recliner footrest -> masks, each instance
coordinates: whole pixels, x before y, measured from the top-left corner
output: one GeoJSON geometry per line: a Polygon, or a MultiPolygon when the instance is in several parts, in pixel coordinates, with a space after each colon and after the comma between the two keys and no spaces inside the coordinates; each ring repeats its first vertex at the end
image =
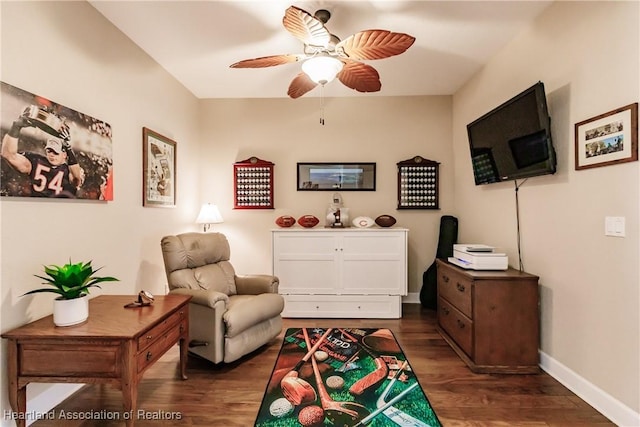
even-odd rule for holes
{"type": "Polygon", "coordinates": [[[235,295],[230,297],[228,309],[223,315],[223,319],[226,325],[225,337],[233,337],[241,333],[247,329],[263,321],[280,315],[284,307],[284,300],[282,296],[278,294],[261,294],[259,295],[235,295]]]}

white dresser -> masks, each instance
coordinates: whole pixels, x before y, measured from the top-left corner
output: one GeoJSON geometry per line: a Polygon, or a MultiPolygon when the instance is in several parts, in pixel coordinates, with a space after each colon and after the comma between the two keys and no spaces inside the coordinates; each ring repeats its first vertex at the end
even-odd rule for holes
{"type": "Polygon", "coordinates": [[[408,230],[401,228],[371,228],[367,229],[351,228],[341,229],[319,228],[309,229],[284,228],[272,230],[273,274],[280,278],[279,292],[285,299],[284,317],[355,318],[400,318],[402,314],[402,296],[407,295],[407,248],[408,230]]]}

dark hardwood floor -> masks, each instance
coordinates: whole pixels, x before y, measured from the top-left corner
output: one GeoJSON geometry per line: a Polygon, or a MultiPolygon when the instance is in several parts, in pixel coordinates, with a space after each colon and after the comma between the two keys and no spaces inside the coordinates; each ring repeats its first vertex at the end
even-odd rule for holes
{"type": "MultiPolygon", "coordinates": [[[[434,311],[424,309],[418,304],[404,305],[404,318],[396,320],[366,319],[285,319],[285,327],[381,327],[393,330],[442,424],[448,426],[614,426],[610,421],[547,374],[527,375],[501,375],[473,374],[446,343],[435,329],[436,319],[434,311]]],[[[188,381],[178,379],[178,357],[177,345],[146,372],[139,388],[138,405],[148,419],[136,418],[136,426],[228,426],[249,427],[253,425],[283,337],[284,332],[268,346],[232,364],[216,365],[191,356],[188,362],[188,381]]],[[[87,385],[56,407],[54,420],[42,419],[31,424],[36,427],[57,426],[107,426],[124,425],[123,421],[59,419],[61,414],[71,417],[104,417],[115,414],[121,416],[122,398],[121,392],[107,385],[87,385]]]]}

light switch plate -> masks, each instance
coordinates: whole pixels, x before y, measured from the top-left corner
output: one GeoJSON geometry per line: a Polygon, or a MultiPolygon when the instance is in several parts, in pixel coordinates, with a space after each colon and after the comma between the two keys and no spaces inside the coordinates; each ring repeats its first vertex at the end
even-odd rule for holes
{"type": "Polygon", "coordinates": [[[605,219],[605,236],[621,237],[625,237],[625,217],[611,217],[607,216],[605,219]]]}

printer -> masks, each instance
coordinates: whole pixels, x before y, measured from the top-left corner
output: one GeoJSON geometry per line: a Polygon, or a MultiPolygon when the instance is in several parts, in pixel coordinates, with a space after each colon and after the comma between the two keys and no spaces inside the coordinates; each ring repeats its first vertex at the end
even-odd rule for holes
{"type": "Polygon", "coordinates": [[[448,258],[449,262],[466,269],[479,270],[508,270],[508,258],[506,254],[496,252],[494,247],[481,244],[453,244],[453,256],[448,258]]]}

